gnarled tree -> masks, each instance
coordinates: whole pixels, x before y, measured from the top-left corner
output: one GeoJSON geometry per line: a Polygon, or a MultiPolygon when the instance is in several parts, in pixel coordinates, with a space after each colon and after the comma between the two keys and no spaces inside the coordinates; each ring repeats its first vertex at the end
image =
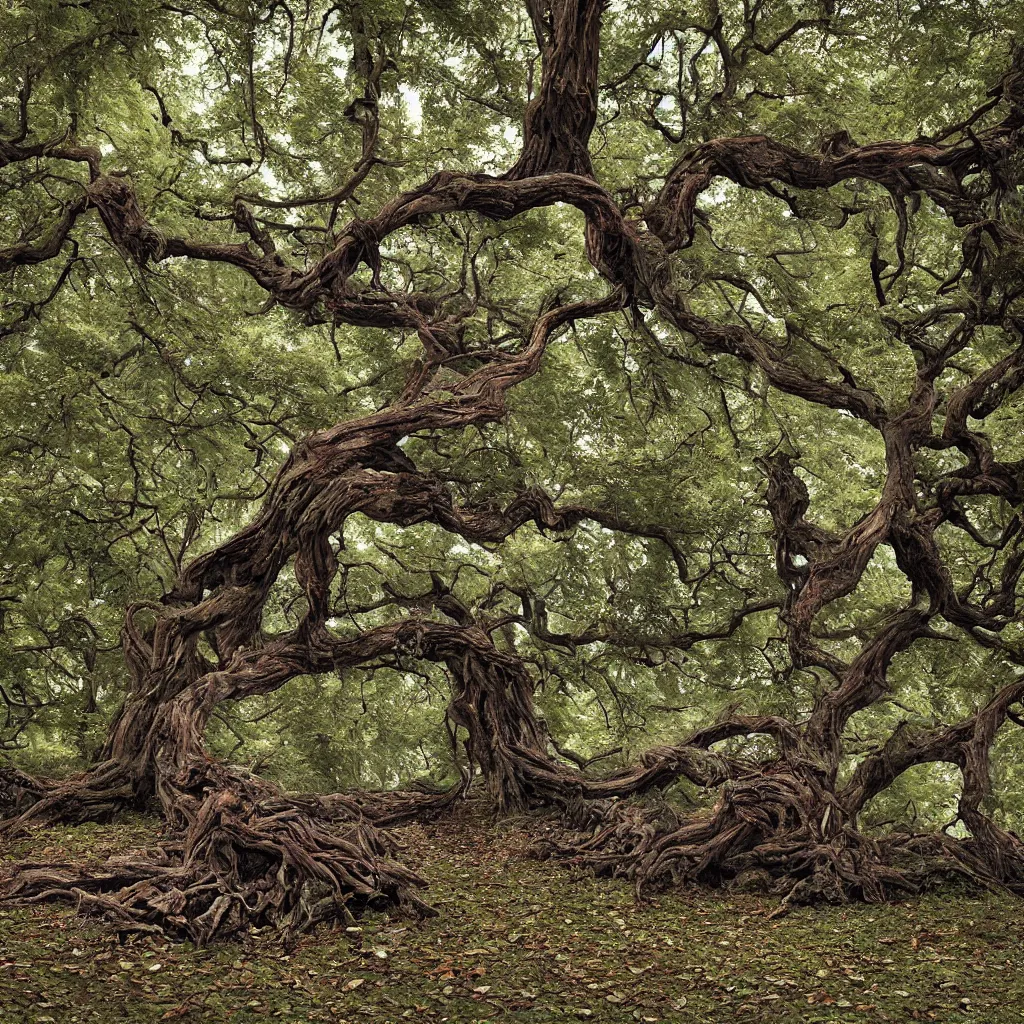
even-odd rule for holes
{"type": "Polygon", "coordinates": [[[206,941],[258,923],[298,930],[380,900],[424,909],[415,875],[389,856],[387,826],[447,809],[479,774],[499,813],[551,807],[567,822],[559,854],[647,883],[760,876],[786,899],[886,898],[954,870],[1024,891],[1024,846],[992,807],[992,752],[1024,691],[1019,588],[1024,565],[1019,393],[1024,381],[1023,54],[1009,33],[1020,6],[899,12],[871,5],[740,3],[695,12],[658,2],[639,12],[598,0],[536,0],[498,5],[94,3],[8,13],[1,130],[5,370],[11,381],[8,621],[20,681],[3,689],[11,737],[94,672],[99,651],[115,688],[118,674],[99,606],[123,596],[124,699],[89,770],[62,780],[4,770],[5,831],[158,804],[171,829],[166,844],[95,869],[24,863],[4,869],[8,897],[74,899],[118,924],[206,941]],[[207,753],[207,730],[223,710],[308,676],[384,670],[446,680],[450,788],[297,795],[207,753]],[[918,765],[958,768],[962,779],[955,819],[935,833],[866,829],[864,810],[918,765]],[[579,697],[627,716],[643,704],[654,746],[609,768],[568,748],[583,735],[557,707],[579,697]],[[714,801],[693,811],[626,799],[679,784],[714,801]],[[52,587],[62,559],[67,617],[25,596],[52,587]],[[43,661],[67,678],[39,696],[43,661]]]}

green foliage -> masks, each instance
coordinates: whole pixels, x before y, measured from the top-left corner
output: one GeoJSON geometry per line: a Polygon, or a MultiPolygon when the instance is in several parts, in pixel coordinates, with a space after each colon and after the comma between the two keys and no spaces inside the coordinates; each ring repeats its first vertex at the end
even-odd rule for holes
{"type": "MultiPolygon", "coordinates": [[[[501,503],[528,486],[670,532],[677,547],[582,522],[568,538],[525,527],[497,552],[423,525],[401,530],[356,517],[345,524],[336,622],[370,626],[394,616],[386,595],[421,596],[439,571],[465,607],[502,619],[499,645],[524,657],[539,681],[538,705],[559,742],[586,757],[620,747],[610,766],[653,742],[671,741],[728,706],[798,718],[808,713],[821,681],[791,666],[773,609],[748,617],[729,637],[680,650],[665,639],[686,631],[717,631],[747,596],[780,594],[760,460],[781,449],[796,455],[816,525],[846,529],[874,505],[885,474],[882,439],[858,420],[770,390],[760,373],[730,358],[701,355],[653,315],[642,328],[624,316],[579,324],[552,344],[539,374],[511,395],[507,418],[483,431],[409,438],[404,449],[424,471],[447,472],[460,500],[501,503]],[[544,598],[552,634],[597,630],[616,641],[581,650],[543,640],[521,620],[520,590],[544,598]]],[[[49,771],[79,768],[93,756],[125,689],[118,645],[125,605],[165,593],[183,563],[247,523],[284,456],[300,436],[392,401],[420,350],[414,337],[322,323],[276,308],[245,275],[214,262],[167,260],[143,272],[119,251],[92,213],[57,260],[13,270],[5,281],[0,363],[0,682],[9,700],[3,736],[20,764],[49,771]]],[[[258,3],[14,0],[0,15],[0,135],[17,136],[23,104],[35,139],[99,146],[110,169],[129,174],[150,219],[168,233],[236,243],[231,201],[330,194],[361,159],[362,131],[354,112],[365,83],[359,50],[371,38],[389,60],[381,80],[379,162],[333,216],[319,206],[255,206],[271,222],[282,257],[309,266],[330,249],[336,230],[445,168],[499,172],[518,154],[523,106],[539,73],[531,24],[516,2],[307,4],[304,10],[258,3]]],[[[725,39],[740,43],[747,4],[612,3],[606,19],[600,115],[592,146],[599,178],[622,202],[649,202],[685,146],[718,136],[766,133],[809,152],[842,128],[860,143],[936,132],[975,110],[1004,70],[1019,3],[842,4],[825,36],[817,3],[769,2],[742,65],[729,68],[701,28],[720,18],[725,39]],[[798,18],[808,26],[768,48],[798,18]]],[[[893,306],[879,307],[869,266],[874,254],[895,265],[900,221],[889,193],[854,180],[789,200],[733,185],[713,187],[702,201],[716,232],[699,231],[679,270],[694,311],[785,337],[816,374],[835,377],[839,365],[897,409],[907,401],[915,370],[910,350],[895,338],[900,312],[925,306],[960,260],[959,233],[927,201],[911,222],[893,306]]],[[[418,777],[450,782],[456,772],[442,720],[449,688],[442,668],[388,659],[340,678],[309,678],[217,713],[209,737],[214,753],[255,765],[294,788],[388,787],[418,777]]],[[[497,224],[455,214],[390,235],[382,252],[385,285],[400,291],[457,291],[475,278],[481,301],[465,322],[468,341],[498,347],[555,296],[595,296],[602,288],[584,253],[582,216],[561,206],[497,224]]],[[[1007,669],[982,651],[934,640],[898,659],[891,703],[867,710],[850,725],[866,748],[908,716],[932,725],[971,713],[1007,669]]],[[[88,181],[83,164],[26,162],[0,167],[0,246],[39,239],[88,181]]],[[[884,548],[854,593],[828,609],[821,629],[838,635],[906,602],[909,586],[884,548]]],[[[950,779],[927,771],[901,780],[875,818],[913,800],[923,819],[943,820],[950,779]]],[[[1007,821],[1022,821],[1017,734],[1001,738],[994,769],[1007,821]]],[[[962,383],[1008,351],[1003,331],[990,328],[947,374],[962,383]]],[[[985,423],[998,458],[1021,459],[1019,398],[985,423]]],[[[967,583],[981,549],[968,535],[939,531],[958,587],[967,583]]],[[[294,624],[296,585],[281,578],[264,626],[294,624]]],[[[987,531],[1006,528],[1008,505],[979,498],[970,509],[987,531]]],[[[952,454],[927,453],[936,475],[956,465],[952,454]]],[[[853,635],[828,641],[838,655],[853,650],[853,635]]]]}

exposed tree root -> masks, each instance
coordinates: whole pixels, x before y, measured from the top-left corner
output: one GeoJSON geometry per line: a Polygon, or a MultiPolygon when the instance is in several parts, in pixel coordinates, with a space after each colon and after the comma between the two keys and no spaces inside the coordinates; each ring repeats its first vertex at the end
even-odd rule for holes
{"type": "MultiPolygon", "coordinates": [[[[902,833],[876,838],[859,831],[819,774],[806,764],[757,765],[729,759],[687,744],[650,750],[635,767],[592,780],[534,751],[508,744],[502,754],[528,807],[556,808],[567,828],[556,841],[545,840],[537,850],[599,874],[630,879],[640,892],[677,884],[727,885],[779,896],[778,914],[798,904],[860,900],[875,902],[915,894],[955,877],[1024,894],[1024,843],[983,816],[971,817],[972,838],[902,833]],[[642,803],[626,798],[654,790],[682,774],[722,789],[711,811],[685,816],[665,800],[642,803]]],[[[251,928],[272,927],[289,937],[323,922],[350,922],[362,908],[387,906],[422,915],[434,912],[416,893],[426,882],[392,858],[395,846],[379,828],[438,816],[466,794],[463,786],[439,793],[367,793],[294,796],[243,772],[197,756],[176,772],[159,771],[157,794],[176,836],[154,848],[110,859],[98,869],[64,864],[20,863],[0,874],[0,891],[19,904],[63,899],[112,923],[118,932],[153,932],[201,944],[238,935],[251,928]]],[[[113,780],[106,771],[73,799],[76,782],[54,791],[45,817],[52,818],[60,802],[65,812],[78,813],[113,780]]],[[[491,788],[486,799],[499,814],[509,813],[491,788]]]]}
{"type": "Polygon", "coordinates": [[[326,795],[312,794],[289,794],[284,798],[292,805],[328,822],[365,821],[379,828],[391,828],[411,822],[432,820],[453,806],[464,795],[465,789],[461,784],[439,792],[396,791],[392,792],[358,791],[326,795]]]}
{"type": "Polygon", "coordinates": [[[1009,889],[1024,896],[1024,844],[1015,836],[988,823],[996,831],[961,841],[943,833],[928,835],[901,833],[875,838],[860,831],[844,818],[836,800],[812,791],[803,780],[785,773],[763,773],[726,784],[716,805],[709,812],[683,817],[667,804],[653,808],[631,803],[609,804],[603,823],[588,835],[567,831],[557,840],[539,844],[537,851],[592,870],[597,874],[630,879],[639,893],[677,884],[726,885],[780,895],[779,914],[793,905],[818,902],[881,901],[919,893],[956,877],[984,886],[1009,889]]]}
{"type": "Polygon", "coordinates": [[[10,766],[0,765],[0,819],[19,815],[40,799],[44,790],[39,782],[30,776],[10,766]]]}
{"type": "Polygon", "coordinates": [[[9,783],[7,774],[0,778],[0,812],[6,809],[8,813],[0,815],[0,835],[16,834],[29,824],[76,824],[92,821],[101,822],[110,820],[120,812],[140,806],[137,782],[130,767],[120,761],[106,761],[87,772],[65,779],[37,779],[18,773],[19,779],[9,783]]]}
{"type": "Polygon", "coordinates": [[[17,903],[66,900],[111,922],[119,932],[155,932],[201,944],[234,936],[254,927],[273,926],[287,936],[308,930],[322,921],[352,922],[354,913],[368,906],[391,906],[424,916],[434,912],[414,891],[426,885],[419,876],[393,859],[394,844],[361,813],[366,809],[382,820],[407,820],[418,811],[431,812],[451,798],[446,794],[405,794],[398,799],[353,797],[291,799],[262,780],[231,773],[220,765],[198,763],[176,780],[173,794],[165,782],[160,800],[174,808],[172,823],[182,826],[178,836],[151,849],[109,859],[100,869],[64,864],[19,863],[8,867],[0,878],[5,897],[17,903]]]}
{"type": "Polygon", "coordinates": [[[956,859],[965,872],[995,885],[1001,886],[1024,897],[1024,843],[1016,834],[1002,828],[983,815],[964,813],[962,818],[972,833],[971,839],[957,840],[943,834],[938,838],[948,854],[956,859]]]}

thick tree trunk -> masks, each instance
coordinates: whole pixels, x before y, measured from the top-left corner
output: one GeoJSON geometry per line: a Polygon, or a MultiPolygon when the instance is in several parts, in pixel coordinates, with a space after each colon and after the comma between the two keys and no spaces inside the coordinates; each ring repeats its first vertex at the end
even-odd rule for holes
{"type": "MultiPolygon", "coordinates": [[[[196,651],[194,645],[188,645],[185,656],[169,665],[153,668],[145,652],[151,652],[151,636],[146,638],[135,632],[135,611],[134,607],[127,612],[124,642],[126,661],[133,682],[128,695],[112,722],[95,766],[82,776],[40,785],[37,801],[24,810],[16,825],[7,825],[8,830],[33,822],[108,820],[117,813],[130,808],[143,809],[151,805],[156,797],[158,756],[173,727],[166,720],[168,705],[211,667],[196,651]]],[[[184,734],[175,741],[185,743],[184,734]]]]}
{"type": "Polygon", "coordinates": [[[564,171],[592,178],[593,170],[588,143],[597,120],[597,96],[601,17],[607,0],[526,0],[542,60],[542,76],[539,89],[525,109],[521,156],[503,177],[517,179],[564,171]]]}
{"type": "Polygon", "coordinates": [[[473,650],[448,660],[448,667],[455,683],[456,692],[449,706],[448,715],[452,722],[467,731],[466,750],[471,764],[480,769],[489,795],[499,813],[518,813],[527,809],[537,798],[525,767],[529,758],[548,760],[546,735],[534,712],[531,680],[520,664],[502,657],[491,647],[491,658],[486,648],[481,652],[473,650]]]}

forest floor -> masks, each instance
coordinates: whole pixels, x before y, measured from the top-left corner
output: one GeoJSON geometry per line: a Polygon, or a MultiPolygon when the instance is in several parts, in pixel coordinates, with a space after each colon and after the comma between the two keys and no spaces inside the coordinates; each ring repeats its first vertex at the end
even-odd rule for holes
{"type": "MultiPolygon", "coordinates": [[[[376,915],[362,919],[358,931],[322,931],[287,949],[268,934],[200,950],[141,937],[119,945],[98,925],[61,906],[0,907],[0,1024],[86,1024],[90,1022],[213,1024],[273,1021],[396,1024],[413,1021],[630,1024],[634,1021],[807,1024],[822,1022],[930,1021],[999,1024],[1024,1020],[1024,946],[1020,937],[1021,903],[1008,897],[951,890],[892,905],[800,908],[773,920],[774,898],[688,890],[665,893],[639,906],[629,885],[573,875],[565,867],[523,856],[530,834],[465,812],[458,818],[400,830],[404,861],[417,865],[430,884],[428,896],[440,916],[421,922],[376,915]]],[[[38,859],[96,858],[154,841],[160,824],[145,818],[113,825],[44,830],[9,845],[0,854],[38,859]]]]}

